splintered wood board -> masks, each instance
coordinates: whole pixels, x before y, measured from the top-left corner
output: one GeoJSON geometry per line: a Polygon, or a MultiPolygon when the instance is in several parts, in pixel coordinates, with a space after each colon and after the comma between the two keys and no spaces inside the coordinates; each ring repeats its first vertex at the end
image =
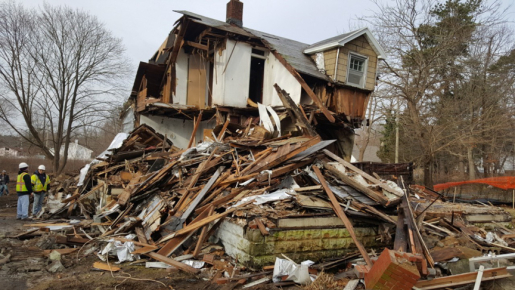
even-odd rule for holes
{"type": "Polygon", "coordinates": [[[100,262],[96,262],[93,264],[93,268],[102,270],[106,271],[110,271],[115,272],[119,271],[121,268],[104,263],[100,262]]]}

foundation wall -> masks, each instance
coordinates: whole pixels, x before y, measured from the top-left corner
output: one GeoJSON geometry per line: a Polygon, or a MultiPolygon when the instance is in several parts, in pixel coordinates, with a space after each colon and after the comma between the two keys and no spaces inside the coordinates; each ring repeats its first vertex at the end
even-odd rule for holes
{"type": "MultiPolygon", "coordinates": [[[[226,253],[235,258],[242,264],[252,267],[260,267],[274,263],[275,257],[279,257],[283,254],[296,261],[310,260],[317,261],[326,258],[341,256],[358,251],[349,233],[339,220],[340,225],[334,226],[335,219],[331,217],[327,218],[317,218],[318,224],[317,228],[282,228],[270,229],[270,235],[264,237],[258,229],[250,229],[226,220],[221,224],[216,236],[223,243],[226,253]],[[326,220],[329,225],[325,229],[326,220]]],[[[366,248],[383,248],[390,244],[377,241],[378,229],[377,225],[369,227],[358,227],[354,228],[356,234],[366,248]]]]}

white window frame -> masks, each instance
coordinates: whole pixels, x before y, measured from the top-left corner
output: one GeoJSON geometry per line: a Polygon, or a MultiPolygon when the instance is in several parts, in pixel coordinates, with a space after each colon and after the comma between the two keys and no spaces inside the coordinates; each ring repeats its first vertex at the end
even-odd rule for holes
{"type": "Polygon", "coordinates": [[[361,88],[365,88],[366,84],[368,65],[368,57],[354,52],[349,52],[348,57],[347,72],[346,79],[346,83],[347,85],[356,87],[361,88]],[[363,76],[359,85],[354,83],[350,83],[349,81],[349,77],[351,68],[350,69],[351,63],[351,59],[353,56],[364,60],[364,64],[363,76]]]}

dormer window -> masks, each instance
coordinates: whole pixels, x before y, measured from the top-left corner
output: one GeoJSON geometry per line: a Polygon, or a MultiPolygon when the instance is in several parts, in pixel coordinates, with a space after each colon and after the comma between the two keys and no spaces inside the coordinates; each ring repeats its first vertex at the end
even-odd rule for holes
{"type": "Polygon", "coordinates": [[[350,52],[349,57],[349,61],[347,79],[347,84],[363,88],[365,84],[366,74],[367,62],[368,58],[364,56],[358,55],[350,52]]]}

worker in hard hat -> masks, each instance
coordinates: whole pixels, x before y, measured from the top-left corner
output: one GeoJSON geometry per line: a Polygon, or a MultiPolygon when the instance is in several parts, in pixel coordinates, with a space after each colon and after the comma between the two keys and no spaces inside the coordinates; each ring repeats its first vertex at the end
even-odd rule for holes
{"type": "Polygon", "coordinates": [[[48,190],[50,185],[50,180],[49,176],[45,173],[46,169],[44,165],[40,165],[33,175],[32,174],[31,181],[33,186],[34,196],[33,209],[32,213],[35,218],[38,215],[42,208],[43,201],[45,196],[45,194],[48,190]]]}
{"type": "Polygon", "coordinates": [[[29,218],[28,215],[29,212],[30,196],[32,193],[32,187],[31,178],[28,172],[28,164],[24,162],[19,164],[19,170],[17,178],[16,189],[18,197],[17,208],[17,219],[25,220],[29,218]]]}

